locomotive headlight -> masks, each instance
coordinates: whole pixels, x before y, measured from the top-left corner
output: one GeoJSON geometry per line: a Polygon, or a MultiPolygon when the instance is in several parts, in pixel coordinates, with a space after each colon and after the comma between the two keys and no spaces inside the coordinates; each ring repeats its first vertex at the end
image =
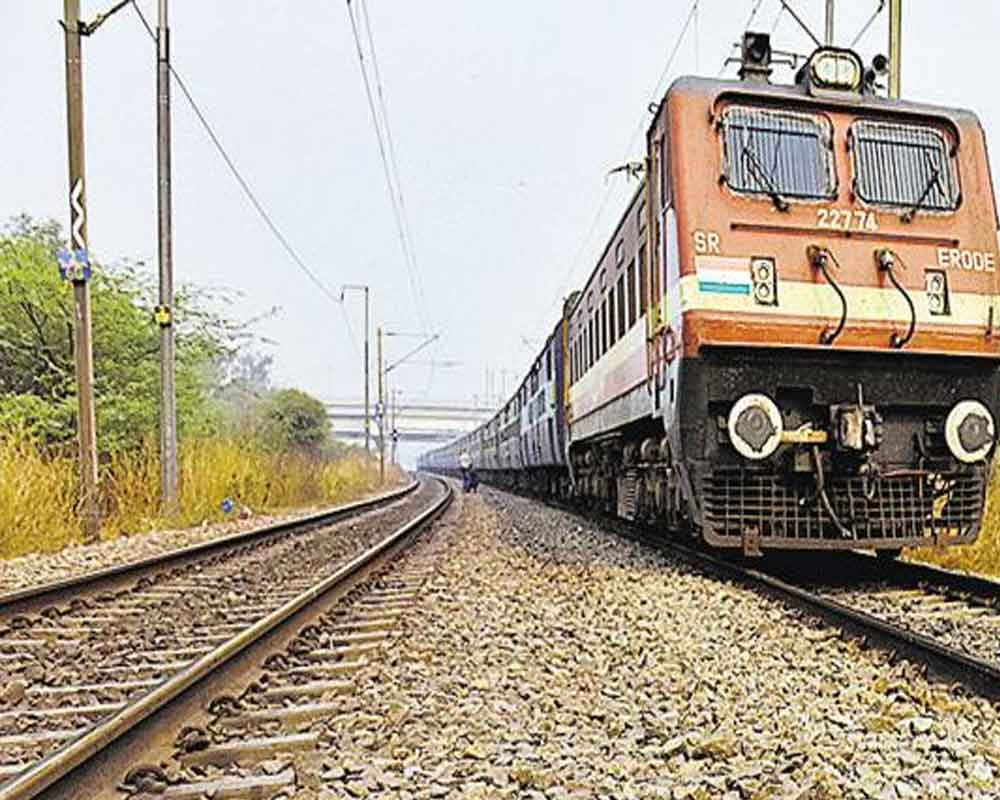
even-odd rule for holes
{"type": "Polygon", "coordinates": [[[995,424],[992,415],[987,407],[979,401],[965,400],[956,404],[949,413],[945,422],[945,438],[949,450],[960,462],[968,464],[979,462],[986,458],[992,447],[995,440],[995,424]]]}
{"type": "Polygon", "coordinates": [[[768,305],[773,306],[777,305],[777,279],[774,259],[758,257],[751,260],[751,273],[753,297],[757,305],[768,305]]]}
{"type": "Polygon", "coordinates": [[[925,287],[929,314],[937,316],[950,314],[950,307],[947,281],[947,277],[944,271],[934,270],[927,270],[925,274],[925,287]]]}
{"type": "Polygon", "coordinates": [[[735,449],[744,457],[751,460],[760,460],[771,456],[779,446],[783,429],[783,423],[780,411],[774,401],[764,394],[752,393],[739,398],[733,406],[728,417],[727,427],[730,439],[735,449]]]}
{"type": "Polygon", "coordinates": [[[811,83],[817,88],[834,90],[857,91],[861,88],[863,73],[863,68],[860,58],[853,52],[849,50],[830,48],[825,48],[816,52],[811,59],[811,83]]]}

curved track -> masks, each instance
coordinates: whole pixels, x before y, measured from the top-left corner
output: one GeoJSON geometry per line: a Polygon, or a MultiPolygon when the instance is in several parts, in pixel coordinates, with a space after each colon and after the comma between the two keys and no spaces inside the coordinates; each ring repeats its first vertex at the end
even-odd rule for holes
{"type": "Polygon", "coordinates": [[[185,548],[165,552],[155,556],[60,580],[31,586],[11,592],[0,594],[0,624],[13,615],[41,612],[60,603],[78,600],[84,593],[107,592],[131,585],[136,580],[149,577],[164,569],[176,569],[212,556],[237,551],[242,548],[269,544],[289,534],[302,533],[318,526],[324,526],[385,505],[405,496],[418,488],[420,481],[414,481],[404,487],[378,496],[340,506],[308,516],[211,540],[185,548]]]}
{"type": "Polygon", "coordinates": [[[0,604],[0,666],[11,675],[0,716],[0,800],[46,796],[97,797],[115,758],[127,757],[131,737],[148,744],[159,740],[160,717],[172,708],[175,715],[188,698],[198,698],[227,672],[235,669],[280,635],[281,631],[316,605],[355,584],[408,540],[409,535],[443,511],[452,496],[442,482],[431,479],[398,492],[293,523],[193,548],[84,578],[19,593],[0,604]],[[42,614],[23,613],[24,605],[43,608],[42,614]]]}

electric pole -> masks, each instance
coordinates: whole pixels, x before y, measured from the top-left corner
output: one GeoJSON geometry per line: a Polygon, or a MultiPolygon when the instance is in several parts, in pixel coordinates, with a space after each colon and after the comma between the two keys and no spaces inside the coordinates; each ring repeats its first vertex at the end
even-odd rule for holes
{"type": "Polygon", "coordinates": [[[829,46],[833,46],[835,37],[834,20],[835,0],[826,0],[825,36],[825,44],[829,46]]]}
{"type": "Polygon", "coordinates": [[[391,462],[394,466],[398,463],[397,458],[398,431],[397,424],[399,405],[399,396],[403,390],[397,388],[392,390],[391,395],[392,408],[391,429],[391,462]]]}
{"type": "Polygon", "coordinates": [[[385,465],[384,461],[385,455],[384,432],[385,415],[384,394],[383,346],[383,330],[380,325],[377,332],[378,378],[379,438],[379,460],[380,482],[384,484],[385,476],[385,465]]]}
{"type": "Polygon", "coordinates": [[[369,352],[370,346],[369,297],[370,299],[369,285],[345,284],[341,290],[340,299],[343,303],[346,290],[356,290],[364,292],[365,305],[364,318],[365,337],[364,344],[364,396],[365,418],[364,426],[365,436],[365,446],[366,452],[370,452],[370,375],[369,371],[370,359],[369,352]]]}
{"type": "Polygon", "coordinates": [[[889,63],[890,67],[889,88],[889,96],[897,100],[901,95],[901,60],[902,38],[902,0],[890,0],[889,39],[889,63]]]}
{"type": "Polygon", "coordinates": [[[178,480],[174,329],[173,324],[173,287],[171,189],[171,140],[168,0],[159,0],[157,34],[157,156],[158,190],[159,288],[159,304],[156,310],[156,317],[160,330],[160,449],[161,501],[164,514],[170,516],[178,511],[178,480]]]}
{"type": "MultiPolygon", "coordinates": [[[[100,521],[95,411],[93,388],[93,353],[92,349],[90,297],[86,271],[75,274],[72,279],[74,298],[74,353],[78,411],[77,419],[81,492],[80,502],[85,541],[89,543],[98,541],[100,521]]],[[[68,259],[78,264],[89,263],[86,204],[81,35],[83,27],[80,18],[79,0],[64,0],[64,16],[70,212],[70,241],[68,259]]]]}

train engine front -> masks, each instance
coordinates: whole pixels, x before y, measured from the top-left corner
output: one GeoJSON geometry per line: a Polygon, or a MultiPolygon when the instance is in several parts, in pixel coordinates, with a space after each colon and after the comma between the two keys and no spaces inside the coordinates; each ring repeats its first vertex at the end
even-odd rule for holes
{"type": "Polygon", "coordinates": [[[683,79],[673,85],[650,130],[647,191],[651,252],[655,253],[650,368],[666,435],[662,449],[692,519],[708,543],[752,553],[768,548],[870,548],[891,553],[905,546],[972,542],[979,533],[995,443],[1000,384],[1000,319],[997,298],[997,216],[983,130],[973,113],[876,97],[872,73],[852,51],[823,47],[800,69],[794,86],[771,85],[767,38],[748,34],[741,82],[683,79]]]}

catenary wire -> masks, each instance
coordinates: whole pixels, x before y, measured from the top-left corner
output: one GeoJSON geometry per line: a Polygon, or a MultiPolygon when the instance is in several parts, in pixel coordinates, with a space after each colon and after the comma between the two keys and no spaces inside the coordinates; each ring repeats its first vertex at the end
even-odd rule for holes
{"type": "MultiPolygon", "coordinates": [[[[579,262],[585,253],[612,197],[614,185],[609,182],[597,211],[593,218],[585,236],[560,281],[554,298],[537,319],[529,332],[534,336],[554,308],[562,301],[562,295],[576,270],[579,262]]],[[[694,0],[661,73],[649,96],[656,97],[678,54],[686,33],[691,25],[700,0],[694,0]]],[[[646,123],[646,116],[642,115],[631,136],[622,160],[626,161],[646,123]]]]}
{"type": "MultiPolygon", "coordinates": [[[[742,28],[741,32],[748,32],[760,9],[763,4],[764,0],[752,0],[752,8],[746,22],[742,28]]],[[[722,65],[717,75],[721,77],[727,68],[729,61],[729,57],[727,56],[722,65]]]]}
{"type": "Polygon", "coordinates": [[[885,0],[879,0],[879,3],[875,11],[852,41],[850,47],[853,49],[867,32],[875,21],[887,6],[885,0]]]}
{"type": "MultiPolygon", "coordinates": [[[[340,308],[352,346],[356,354],[360,357],[360,349],[350,319],[342,302],[320,279],[298,254],[264,207],[230,156],[193,96],[186,83],[171,63],[168,69],[221,157],[253,207],[293,262],[323,294],[340,308]]],[[[143,14],[136,1],[132,0],[132,6],[147,33],[155,43],[157,36],[143,14]]]]}
{"type": "Polygon", "coordinates": [[[361,38],[351,0],[347,0],[347,7],[355,43],[366,96],[374,128],[383,171],[390,199],[400,245],[411,291],[418,309],[420,305],[420,297],[414,265],[406,235],[396,187],[394,183],[386,146],[370,80],[366,66],[361,38]]]}
{"type": "Polygon", "coordinates": [[[389,120],[387,102],[385,98],[372,27],[366,0],[359,0],[363,20],[370,51],[378,101],[385,133],[390,163],[395,180],[395,184],[405,233],[416,277],[416,283],[419,294],[419,310],[423,317],[422,322],[427,330],[431,331],[432,327],[421,274],[417,260],[415,244],[403,191],[394,138],[389,120]]]}
{"type": "MultiPolygon", "coordinates": [[[[411,283],[411,291],[416,285],[415,302],[418,317],[425,330],[429,332],[434,329],[425,294],[421,272],[419,268],[413,234],[403,191],[394,138],[392,132],[374,38],[373,30],[366,0],[359,0],[360,8],[370,52],[379,108],[389,156],[389,161],[394,179],[401,219],[414,279],[411,283]]],[[[428,370],[426,386],[421,396],[426,397],[430,395],[437,374],[433,359],[428,370]]]]}

